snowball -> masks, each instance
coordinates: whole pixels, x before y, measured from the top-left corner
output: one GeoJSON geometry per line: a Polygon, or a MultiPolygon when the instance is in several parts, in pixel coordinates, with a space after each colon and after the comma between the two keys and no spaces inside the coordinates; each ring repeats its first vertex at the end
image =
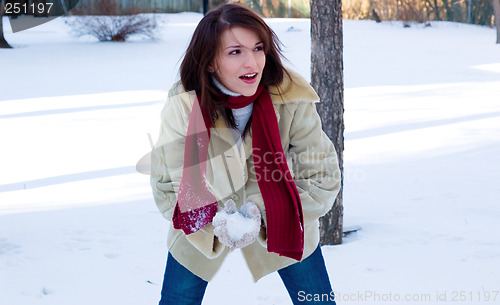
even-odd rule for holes
{"type": "Polygon", "coordinates": [[[237,212],[229,214],[224,211],[217,212],[217,217],[220,217],[221,220],[224,219],[226,220],[226,225],[227,231],[231,239],[235,242],[243,238],[246,233],[258,231],[260,228],[260,224],[253,219],[244,217],[241,213],[237,212]]]}

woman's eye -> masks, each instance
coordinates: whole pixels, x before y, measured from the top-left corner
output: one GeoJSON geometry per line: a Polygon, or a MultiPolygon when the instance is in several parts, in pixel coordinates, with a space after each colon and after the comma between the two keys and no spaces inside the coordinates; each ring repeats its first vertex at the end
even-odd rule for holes
{"type": "Polygon", "coordinates": [[[240,50],[234,50],[230,52],[229,51],[229,55],[235,55],[240,53],[240,50]]]}
{"type": "Polygon", "coordinates": [[[263,51],[264,50],[263,46],[257,46],[255,49],[255,51],[263,51]]]}

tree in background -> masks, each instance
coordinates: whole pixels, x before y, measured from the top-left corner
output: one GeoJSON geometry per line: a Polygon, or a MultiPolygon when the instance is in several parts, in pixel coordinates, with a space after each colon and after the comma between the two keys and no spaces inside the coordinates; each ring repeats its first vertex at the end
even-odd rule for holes
{"type": "Polygon", "coordinates": [[[467,21],[473,24],[477,24],[484,25],[493,26],[492,17],[494,14],[493,1],[491,0],[467,0],[468,3],[470,1],[470,18],[467,18],[467,21]]]}
{"type": "MultiPolygon", "coordinates": [[[[343,152],[344,148],[343,139],[344,125],[343,114],[344,110],[343,101],[343,60],[342,7],[341,0],[311,0],[311,75],[312,85],[317,92],[321,100],[317,107],[321,117],[324,130],[334,144],[337,152],[343,185],[343,152]]],[[[343,205],[342,201],[343,195],[343,188],[342,186],[332,208],[325,216],[320,219],[320,244],[341,244],[343,231],[343,205]]]]}
{"type": "Polygon", "coordinates": [[[500,0],[492,0],[495,14],[495,21],[497,32],[497,39],[496,43],[499,44],[500,44],[500,0]]]}
{"type": "Polygon", "coordinates": [[[0,48],[12,48],[8,43],[5,38],[4,36],[3,25],[4,7],[4,5],[5,5],[3,0],[0,0],[0,48]]]}
{"type": "Polygon", "coordinates": [[[207,12],[217,7],[222,4],[227,2],[227,0],[203,0],[203,13],[205,16],[207,12]]]}
{"type": "Polygon", "coordinates": [[[265,17],[278,17],[309,18],[309,13],[310,5],[309,0],[242,0],[225,0],[225,2],[241,3],[251,8],[256,11],[261,15],[265,17]]]}
{"type": "Polygon", "coordinates": [[[83,15],[96,14],[89,16],[74,16],[70,19],[68,19],[64,22],[71,28],[74,35],[79,36],[91,35],[101,41],[107,41],[124,42],[131,36],[136,35],[140,35],[155,39],[155,31],[158,26],[155,18],[149,15],[144,14],[140,14],[140,9],[133,6],[123,8],[118,0],[99,0],[92,5],[83,5],[72,10],[73,14],[83,15]]]}
{"type": "Polygon", "coordinates": [[[494,15],[493,0],[343,0],[343,19],[371,19],[373,14],[370,12],[375,11],[377,15],[383,20],[401,20],[408,24],[412,22],[442,21],[465,22],[475,24],[493,26],[493,17],[494,15]]]}

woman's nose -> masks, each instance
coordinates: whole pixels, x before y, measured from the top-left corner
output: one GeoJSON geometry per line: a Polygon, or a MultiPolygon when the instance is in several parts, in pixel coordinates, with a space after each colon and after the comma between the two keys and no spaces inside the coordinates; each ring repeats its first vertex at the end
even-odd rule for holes
{"type": "Polygon", "coordinates": [[[255,68],[257,65],[257,61],[253,52],[248,52],[245,59],[245,64],[244,62],[245,67],[250,68],[255,68]]]}

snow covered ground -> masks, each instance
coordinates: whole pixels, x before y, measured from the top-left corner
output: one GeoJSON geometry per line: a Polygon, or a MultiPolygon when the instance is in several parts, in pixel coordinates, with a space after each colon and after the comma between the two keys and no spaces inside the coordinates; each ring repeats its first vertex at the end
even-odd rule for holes
{"type": "MultiPolygon", "coordinates": [[[[201,14],[184,13],[163,15],[164,24],[157,41],[136,39],[126,43],[99,43],[90,38],[72,38],[61,19],[12,35],[7,24],[6,38],[15,48],[0,52],[0,305],[156,304],[160,292],[166,253],[167,223],[156,210],[149,188],[148,177],[135,172],[135,164],[150,148],[148,132],[156,139],[160,113],[169,87],[176,78],[181,56],[201,14]]],[[[500,304],[500,204],[500,45],[495,45],[495,31],[489,28],[442,22],[403,28],[401,24],[346,20],[344,24],[345,74],[345,227],[360,226],[361,230],[345,238],[343,245],[322,247],[339,304],[500,304]]],[[[278,305],[291,303],[276,273],[254,284],[239,252],[234,252],[227,260],[208,288],[204,304],[278,305]]],[[[290,66],[305,76],[309,75],[310,41],[308,20],[274,19],[268,20],[283,42],[290,66]]]]}

